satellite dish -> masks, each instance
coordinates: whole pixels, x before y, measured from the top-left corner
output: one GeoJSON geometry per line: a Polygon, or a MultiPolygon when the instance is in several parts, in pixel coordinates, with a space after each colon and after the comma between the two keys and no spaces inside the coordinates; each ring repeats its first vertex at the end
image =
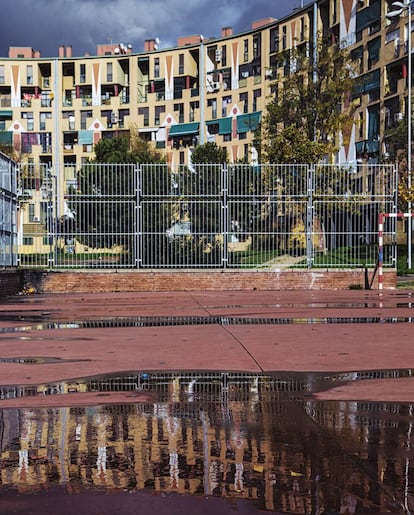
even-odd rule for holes
{"type": "Polygon", "coordinates": [[[120,52],[120,50],[117,46],[114,50],[115,55],[116,54],[119,54],[120,52]]]}
{"type": "Polygon", "coordinates": [[[161,40],[157,37],[156,36],[155,41],[156,45],[159,45],[160,41],[161,40]]]}

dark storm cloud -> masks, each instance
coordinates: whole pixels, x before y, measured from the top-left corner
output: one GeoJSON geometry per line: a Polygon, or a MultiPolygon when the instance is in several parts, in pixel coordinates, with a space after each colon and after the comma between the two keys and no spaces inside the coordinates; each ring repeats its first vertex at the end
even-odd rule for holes
{"type": "Polygon", "coordinates": [[[252,21],[268,17],[280,18],[287,15],[296,7],[308,4],[310,0],[105,0],[23,0],[14,0],[7,3],[0,18],[0,56],[7,57],[9,46],[27,46],[40,51],[42,57],[52,57],[58,55],[58,46],[63,45],[72,45],[74,56],[80,56],[88,52],[95,53],[96,45],[109,42],[120,43],[131,43],[135,52],[143,51],[144,39],[159,37],[161,49],[177,45],[177,37],[194,34],[202,34],[206,37],[219,37],[222,27],[232,26],[235,33],[250,29],[252,21]]]}

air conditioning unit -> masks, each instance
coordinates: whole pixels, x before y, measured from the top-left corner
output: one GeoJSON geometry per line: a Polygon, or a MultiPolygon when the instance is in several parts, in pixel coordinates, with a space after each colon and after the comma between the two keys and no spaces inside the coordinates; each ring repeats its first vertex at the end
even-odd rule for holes
{"type": "Polygon", "coordinates": [[[215,92],[216,91],[220,90],[221,86],[221,83],[219,82],[213,82],[212,84],[212,88],[215,92]]]}
{"type": "Polygon", "coordinates": [[[399,122],[403,120],[404,118],[404,117],[403,113],[399,112],[398,113],[394,113],[394,122],[399,122]]]}
{"type": "Polygon", "coordinates": [[[39,223],[40,222],[40,218],[38,217],[33,217],[32,221],[36,223],[39,223]]]}
{"type": "Polygon", "coordinates": [[[111,124],[115,124],[118,123],[118,114],[116,112],[112,111],[111,114],[111,124]]]}

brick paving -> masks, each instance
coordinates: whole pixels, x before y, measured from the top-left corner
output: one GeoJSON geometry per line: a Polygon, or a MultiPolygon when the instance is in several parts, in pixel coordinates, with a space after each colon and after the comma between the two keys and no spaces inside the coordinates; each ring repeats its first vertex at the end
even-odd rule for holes
{"type": "MultiPolygon", "coordinates": [[[[104,374],[143,371],[240,371],[257,373],[284,372],[349,372],[365,370],[414,369],[414,290],[366,291],[362,290],[322,291],[232,291],[97,293],[38,294],[12,297],[0,303],[0,385],[30,385],[73,380],[104,374]],[[126,327],[98,327],[97,321],[132,320],[143,316],[147,321],[153,317],[184,317],[192,323],[185,325],[126,327]],[[264,322],[268,319],[278,319],[280,323],[231,324],[232,318],[264,322]],[[195,316],[205,321],[213,316],[224,323],[193,324],[195,316]],[[95,321],[94,328],[76,328],[72,324],[95,321]],[[25,364],[28,358],[46,362],[25,364]],[[322,323],[340,318],[343,323],[322,323]]],[[[316,395],[319,399],[376,400],[403,402],[414,402],[414,378],[355,381],[316,395]]],[[[48,403],[51,396],[44,396],[31,403],[48,403]]],[[[85,402],[72,396],[71,404],[85,402]]],[[[9,401],[1,401],[0,406],[9,405],[9,401]]],[[[106,401],[113,402],[115,397],[111,396],[106,401]]],[[[129,400],[121,395],[122,402],[129,400]]]]}

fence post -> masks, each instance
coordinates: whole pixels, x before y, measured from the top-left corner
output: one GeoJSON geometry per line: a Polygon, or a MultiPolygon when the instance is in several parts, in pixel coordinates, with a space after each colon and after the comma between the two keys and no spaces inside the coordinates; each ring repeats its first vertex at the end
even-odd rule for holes
{"type": "Polygon", "coordinates": [[[51,168],[46,168],[42,173],[42,182],[46,184],[47,204],[47,215],[46,226],[49,248],[48,269],[53,269],[56,262],[57,240],[56,242],[57,230],[57,217],[60,210],[58,206],[60,200],[55,193],[57,189],[55,183],[57,179],[56,175],[53,175],[51,168]]]}
{"type": "Polygon", "coordinates": [[[313,192],[314,170],[314,166],[309,166],[307,172],[307,201],[306,224],[306,247],[307,265],[307,269],[312,268],[312,252],[313,244],[312,246],[313,226],[313,192]]]}
{"type": "Polygon", "coordinates": [[[142,193],[142,167],[137,163],[134,169],[134,183],[136,198],[135,206],[134,223],[134,228],[135,232],[134,237],[134,252],[135,266],[137,269],[141,267],[142,261],[142,193]]]}
{"type": "Polygon", "coordinates": [[[222,170],[221,177],[222,175],[222,225],[223,245],[223,249],[222,264],[224,269],[226,269],[228,265],[228,169],[226,164],[224,164],[222,170]]]}

